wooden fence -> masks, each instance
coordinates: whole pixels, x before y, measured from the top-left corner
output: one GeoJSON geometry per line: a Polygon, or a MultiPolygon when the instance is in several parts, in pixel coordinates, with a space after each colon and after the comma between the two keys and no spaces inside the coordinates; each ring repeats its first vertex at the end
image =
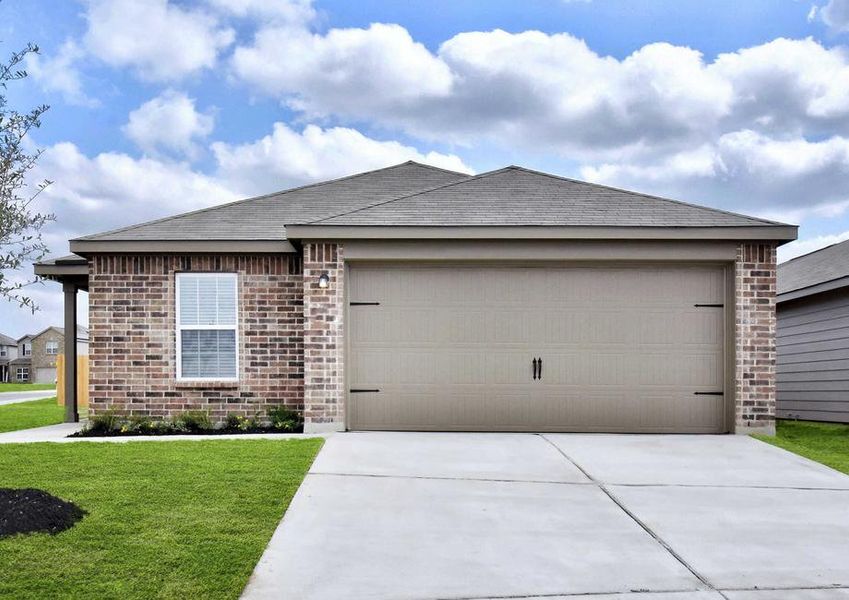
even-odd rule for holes
{"type": "MultiPolygon", "coordinates": [[[[77,408],[88,407],[89,401],[89,390],[88,386],[89,368],[89,356],[82,355],[77,357],[77,408]]],[[[57,397],[59,406],[64,406],[64,381],[65,377],[64,368],[64,355],[60,353],[57,357],[57,397]]]]}

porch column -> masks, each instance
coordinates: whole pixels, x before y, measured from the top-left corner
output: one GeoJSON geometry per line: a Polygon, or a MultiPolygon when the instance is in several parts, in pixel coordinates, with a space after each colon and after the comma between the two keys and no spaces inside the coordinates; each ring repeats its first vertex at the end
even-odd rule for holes
{"type": "Polygon", "coordinates": [[[77,284],[70,282],[63,282],[64,302],[64,371],[65,422],[79,422],[77,391],[77,349],[76,345],[77,329],[77,284]]]}

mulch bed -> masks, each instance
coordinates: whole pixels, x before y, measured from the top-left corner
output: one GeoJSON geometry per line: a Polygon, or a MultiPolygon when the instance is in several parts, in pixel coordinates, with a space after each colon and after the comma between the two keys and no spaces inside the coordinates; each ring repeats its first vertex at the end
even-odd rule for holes
{"type": "Polygon", "coordinates": [[[119,430],[101,431],[103,430],[81,430],[70,435],[67,437],[116,437],[139,436],[148,436],[155,437],[179,435],[233,435],[256,434],[284,434],[303,433],[302,427],[289,431],[268,427],[264,428],[238,429],[217,428],[210,430],[197,430],[187,431],[175,430],[131,431],[123,432],[119,430]]]}
{"type": "Polygon", "coordinates": [[[42,490],[30,488],[20,489],[0,488],[0,538],[26,533],[42,532],[54,535],[71,527],[87,513],[76,505],[56,497],[42,490]]]}

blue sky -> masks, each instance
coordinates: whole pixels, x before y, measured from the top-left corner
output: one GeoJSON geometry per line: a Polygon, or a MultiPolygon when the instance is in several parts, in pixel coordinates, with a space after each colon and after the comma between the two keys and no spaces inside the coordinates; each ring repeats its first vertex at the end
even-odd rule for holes
{"type": "MultiPolygon", "coordinates": [[[[179,0],[4,0],[0,5],[0,40],[7,55],[30,40],[43,50],[28,62],[29,78],[9,88],[10,103],[20,110],[42,102],[52,106],[31,142],[46,151],[33,177],[56,181],[39,201],[58,218],[45,232],[54,253],[66,253],[69,238],[261,193],[412,159],[477,172],[514,164],[801,224],[800,241],[781,250],[784,259],[849,237],[849,0],[626,0],[426,1],[179,0]]],[[[32,289],[43,310],[32,316],[10,305],[0,305],[0,331],[15,336],[61,321],[60,295],[54,283],[32,289]]]]}

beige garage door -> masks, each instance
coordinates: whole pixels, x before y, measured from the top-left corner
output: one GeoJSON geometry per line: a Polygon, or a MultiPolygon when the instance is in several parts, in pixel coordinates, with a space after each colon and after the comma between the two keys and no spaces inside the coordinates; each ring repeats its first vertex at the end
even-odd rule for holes
{"type": "Polygon", "coordinates": [[[388,266],[353,266],[350,271],[349,346],[349,428],[363,430],[554,431],[621,432],[680,432],[703,433],[723,431],[723,347],[725,280],[723,267],[689,266],[486,267],[472,266],[433,267],[396,265],[388,266]]]}

